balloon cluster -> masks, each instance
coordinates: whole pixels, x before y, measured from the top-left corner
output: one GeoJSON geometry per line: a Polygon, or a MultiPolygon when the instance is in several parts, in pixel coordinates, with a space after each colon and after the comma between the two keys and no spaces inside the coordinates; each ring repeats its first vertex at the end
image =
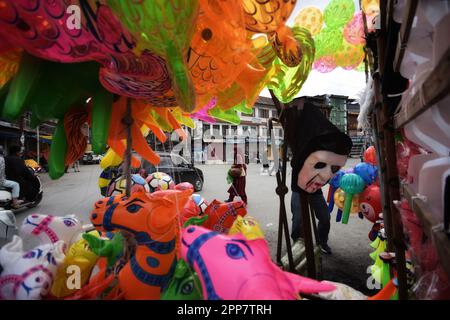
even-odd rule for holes
{"type": "Polygon", "coordinates": [[[0,250],[0,260],[3,270],[0,275],[0,298],[5,299],[164,299],[169,300],[234,299],[298,299],[300,293],[316,293],[335,290],[332,284],[320,282],[283,271],[271,261],[268,245],[258,223],[254,218],[248,217],[243,201],[224,203],[214,200],[208,205],[201,196],[193,194],[193,185],[182,183],[164,190],[161,183],[168,176],[152,174],[147,182],[155,188],[149,192],[135,189],[128,198],[120,194],[97,200],[90,215],[91,225],[84,225],[74,216],[57,217],[48,215],[30,215],[24,221],[19,233],[21,237],[16,236],[0,250]],[[38,247],[24,249],[22,238],[39,240],[38,247]],[[79,275],[78,281],[72,276],[75,271],[79,275]]]}
{"type": "Polygon", "coordinates": [[[300,11],[295,20],[295,24],[308,30],[313,35],[316,46],[316,53],[313,68],[319,72],[326,73],[331,71],[338,67],[348,70],[357,69],[364,58],[364,51],[365,39],[363,17],[363,11],[355,11],[354,1],[350,0],[332,0],[325,8],[323,12],[319,9],[315,7],[308,7],[300,11]]]}
{"type": "Polygon", "coordinates": [[[378,169],[374,164],[373,159],[369,158],[370,150],[374,150],[373,145],[366,150],[364,157],[364,162],[359,163],[355,167],[345,171],[341,170],[330,180],[329,185],[328,202],[329,213],[333,211],[335,205],[338,209],[336,220],[338,222],[342,220],[342,223],[347,224],[348,222],[350,213],[359,213],[360,217],[364,217],[375,224],[379,219],[379,215],[381,212],[381,197],[378,179],[378,169]]]}
{"type": "MultiPolygon", "coordinates": [[[[249,0],[230,1],[214,0],[147,0],[139,1],[87,0],[40,2],[31,4],[26,0],[4,0],[2,4],[2,18],[0,24],[0,115],[10,121],[16,120],[25,112],[32,111],[32,127],[50,119],[59,120],[52,142],[49,161],[50,176],[55,179],[63,175],[65,167],[81,157],[86,147],[87,137],[81,126],[88,122],[92,130],[91,137],[93,152],[104,153],[106,144],[111,147],[109,157],[111,164],[123,156],[126,149],[126,128],[131,126],[133,149],[149,162],[157,165],[159,158],[146,143],[144,138],[151,130],[162,143],[166,138],[163,132],[175,130],[184,138],[181,124],[193,128],[195,119],[212,122],[219,120],[236,124],[240,123],[240,112],[249,114],[261,90],[268,84],[282,102],[289,102],[299,91],[312,67],[315,51],[314,42],[308,30],[298,27],[291,29],[285,25],[297,1],[271,1],[249,0]],[[131,107],[131,118],[128,111],[131,107]]],[[[139,160],[133,157],[132,166],[138,168],[139,160]]]]}

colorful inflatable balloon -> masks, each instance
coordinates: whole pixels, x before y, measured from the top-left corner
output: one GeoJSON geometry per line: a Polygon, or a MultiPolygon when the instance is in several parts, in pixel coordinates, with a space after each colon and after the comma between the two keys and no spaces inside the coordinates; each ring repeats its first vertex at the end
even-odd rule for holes
{"type": "Polygon", "coordinates": [[[363,163],[359,163],[354,167],[353,172],[354,173],[360,176],[368,186],[372,185],[377,180],[378,176],[378,169],[377,167],[373,165],[368,163],[362,162],[363,163]]]}
{"type": "Polygon", "coordinates": [[[228,88],[247,65],[254,57],[251,51],[251,41],[247,36],[247,32],[245,28],[244,12],[240,1],[219,1],[199,0],[199,12],[190,48],[188,64],[190,75],[195,85],[197,95],[199,96],[199,102],[204,104],[219,92],[228,88]]]}
{"type": "Polygon", "coordinates": [[[168,3],[164,0],[147,0],[136,2],[124,1],[126,0],[114,1],[109,0],[108,4],[117,15],[121,21],[135,36],[138,41],[138,48],[142,50],[150,50],[166,60],[169,71],[172,78],[172,88],[177,99],[178,104],[183,110],[188,111],[192,110],[195,105],[195,91],[191,80],[188,74],[186,56],[193,35],[195,23],[198,13],[198,0],[175,0],[168,3]]]}
{"type": "Polygon", "coordinates": [[[365,186],[364,180],[356,174],[353,173],[349,173],[344,175],[341,179],[340,183],[340,187],[345,193],[345,201],[343,211],[342,223],[347,224],[348,222],[353,196],[363,191],[365,186]]]}
{"type": "MultiPolygon", "coordinates": [[[[344,209],[345,205],[345,201],[346,195],[344,191],[340,188],[339,188],[335,191],[334,196],[334,203],[338,209],[342,211],[344,209]]],[[[359,196],[353,196],[352,201],[350,209],[350,213],[358,213],[359,211],[359,196]]]]}
{"type": "Polygon", "coordinates": [[[176,250],[179,234],[179,227],[177,219],[192,192],[191,190],[168,190],[151,193],[136,193],[127,198],[121,195],[100,200],[95,203],[95,207],[91,214],[91,220],[97,230],[102,231],[125,230],[133,235],[136,241],[136,252],[120,271],[118,276],[120,289],[124,294],[126,299],[160,299],[161,289],[167,285],[172,277],[176,264],[176,250]]]}
{"type": "Polygon", "coordinates": [[[337,67],[336,62],[333,56],[323,56],[315,61],[313,64],[313,69],[318,71],[322,73],[327,73],[332,71],[337,67]]]}
{"type": "Polygon", "coordinates": [[[316,60],[321,58],[325,56],[329,56],[333,55],[338,52],[342,49],[343,39],[343,35],[341,29],[329,27],[323,28],[319,34],[314,37],[314,39],[316,50],[316,60]]]}
{"type": "Polygon", "coordinates": [[[339,51],[333,54],[336,65],[349,70],[355,68],[360,65],[364,58],[364,50],[362,45],[353,45],[348,43],[347,41],[343,40],[343,44],[339,51]]]}
{"type": "Polygon", "coordinates": [[[344,39],[350,44],[357,45],[361,44],[365,44],[364,22],[363,21],[362,11],[357,11],[354,15],[352,19],[345,25],[344,30],[344,39]]]}
{"type": "Polygon", "coordinates": [[[328,207],[330,214],[333,210],[334,206],[334,196],[336,191],[340,186],[340,180],[345,173],[343,170],[339,170],[331,179],[329,183],[329,189],[327,199],[328,203],[329,203],[328,207]]]}
{"type": "Polygon", "coordinates": [[[366,218],[370,221],[374,223],[379,219],[379,215],[382,211],[381,196],[380,188],[375,185],[371,185],[366,187],[359,197],[359,207],[360,211],[364,216],[366,218]]]}
{"type": "Polygon", "coordinates": [[[300,27],[294,27],[293,30],[294,36],[300,45],[302,53],[302,60],[299,65],[293,68],[290,68],[277,58],[274,62],[274,74],[267,86],[272,89],[277,98],[284,103],[290,102],[297,95],[307,78],[311,70],[314,59],[315,51],[314,41],[308,31],[300,27]]]}
{"type": "Polygon", "coordinates": [[[156,106],[175,106],[176,102],[173,92],[169,92],[171,88],[171,81],[165,62],[162,58],[148,52],[134,54],[132,50],[136,47],[135,39],[124,27],[108,6],[95,1],[70,1],[56,0],[51,3],[41,2],[31,5],[25,0],[4,0],[2,10],[5,15],[4,19],[0,19],[0,35],[9,42],[12,46],[25,49],[27,52],[43,59],[67,63],[94,61],[99,62],[103,67],[100,71],[100,81],[110,92],[135,98],[144,98],[156,106]],[[80,10],[81,20],[75,19],[74,11],[69,9],[69,5],[77,5],[80,10]],[[16,21],[22,21],[21,27],[17,26],[16,21]]]}
{"type": "Polygon", "coordinates": [[[246,25],[247,30],[257,33],[268,33],[275,32],[280,26],[285,24],[293,10],[297,0],[282,1],[284,0],[244,0],[243,5],[245,13],[246,25]]]}
{"type": "Polygon", "coordinates": [[[332,291],[335,287],[330,284],[320,282],[283,271],[272,262],[266,241],[262,239],[248,240],[241,235],[228,236],[197,226],[189,226],[183,230],[181,237],[181,256],[197,273],[202,284],[204,300],[238,300],[245,299],[254,300],[263,299],[268,300],[287,299],[296,300],[300,292],[309,293],[315,293],[323,291],[332,291]]]}
{"type": "Polygon", "coordinates": [[[369,146],[364,152],[363,156],[364,160],[364,162],[369,163],[375,166],[377,165],[377,158],[376,151],[374,146],[369,146]]]}
{"type": "Polygon", "coordinates": [[[311,6],[305,8],[300,11],[295,19],[294,25],[307,29],[313,37],[321,31],[323,23],[323,17],[322,13],[320,9],[316,7],[311,6]]]}
{"type": "Polygon", "coordinates": [[[355,6],[353,0],[331,0],[325,8],[323,14],[324,20],[326,25],[330,28],[343,27],[347,22],[351,20],[355,11],[355,6]]]}

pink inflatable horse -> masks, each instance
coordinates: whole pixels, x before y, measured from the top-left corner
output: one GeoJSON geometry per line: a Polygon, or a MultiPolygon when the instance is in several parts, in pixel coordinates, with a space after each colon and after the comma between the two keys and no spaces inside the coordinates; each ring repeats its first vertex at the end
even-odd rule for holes
{"type": "Polygon", "coordinates": [[[191,226],[184,229],[182,233],[181,255],[197,273],[202,283],[204,297],[209,300],[271,300],[298,299],[298,292],[307,293],[315,293],[335,290],[334,286],[328,283],[320,282],[283,271],[271,261],[267,243],[264,239],[248,240],[241,235],[228,236],[214,232],[198,226],[191,226]]]}

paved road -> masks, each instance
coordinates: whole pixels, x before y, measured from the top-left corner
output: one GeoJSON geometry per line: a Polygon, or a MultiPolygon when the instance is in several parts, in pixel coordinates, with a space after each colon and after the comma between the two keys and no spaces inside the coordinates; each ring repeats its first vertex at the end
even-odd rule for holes
{"type": "MultiPolygon", "coordinates": [[[[333,254],[323,256],[323,271],[325,279],[345,283],[367,294],[372,293],[365,288],[367,276],[366,269],[372,263],[368,255],[371,251],[367,234],[371,226],[368,222],[352,215],[347,225],[334,222],[335,212],[333,212],[329,244],[333,250],[333,254]]],[[[47,175],[42,175],[44,187],[44,198],[40,205],[36,208],[23,211],[17,214],[18,224],[30,213],[40,213],[61,216],[68,214],[74,214],[85,223],[89,223],[89,215],[94,203],[100,196],[97,180],[101,170],[97,165],[80,166],[81,172],[75,173],[71,171],[60,179],[55,181],[49,179],[47,175]]],[[[253,164],[249,166],[247,181],[247,191],[249,200],[248,213],[257,219],[263,229],[270,247],[272,258],[276,257],[276,251],[278,224],[279,200],[275,192],[276,184],[276,177],[260,176],[260,165],[253,164]]],[[[198,165],[205,173],[205,182],[203,190],[200,194],[209,202],[215,198],[221,201],[226,200],[228,187],[225,176],[229,166],[223,165],[198,165]]],[[[286,199],[289,221],[290,219],[290,192],[286,199]]],[[[356,164],[356,160],[350,160],[347,166],[351,167],[356,164]]],[[[289,172],[287,179],[289,183],[291,177],[289,172]]],[[[324,189],[324,195],[328,191],[324,189]]]]}

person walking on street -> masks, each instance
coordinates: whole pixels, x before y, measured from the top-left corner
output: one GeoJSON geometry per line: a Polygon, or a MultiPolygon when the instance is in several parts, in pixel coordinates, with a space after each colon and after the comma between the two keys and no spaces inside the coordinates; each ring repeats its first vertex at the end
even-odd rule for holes
{"type": "Polygon", "coordinates": [[[242,157],[240,157],[240,161],[235,161],[228,173],[232,180],[232,183],[229,189],[228,188],[229,198],[224,202],[232,202],[236,196],[239,196],[244,203],[247,204],[247,197],[245,189],[246,185],[247,165],[242,161],[242,157]]]}

